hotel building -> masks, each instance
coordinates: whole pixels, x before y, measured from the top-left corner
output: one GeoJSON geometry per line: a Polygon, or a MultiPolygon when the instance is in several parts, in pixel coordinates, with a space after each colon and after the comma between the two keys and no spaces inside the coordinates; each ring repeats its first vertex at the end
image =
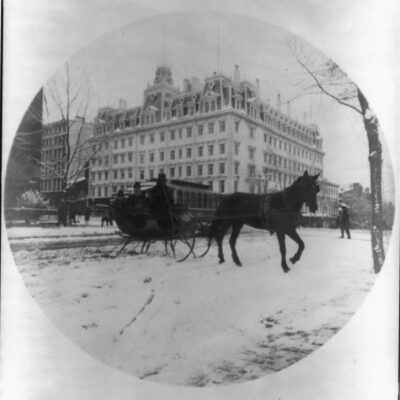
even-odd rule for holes
{"type": "Polygon", "coordinates": [[[238,191],[257,193],[279,190],[289,185],[307,169],[310,174],[322,173],[324,153],[322,147],[322,139],[317,126],[302,124],[280,111],[279,105],[275,108],[261,99],[259,80],[255,84],[240,80],[239,67],[235,65],[233,79],[217,72],[202,82],[198,78],[184,79],[182,90],[174,86],[170,67],[162,65],[157,68],[153,83],[144,90],[142,104],[128,109],[125,100],[120,100],[118,109],[107,107],[99,109],[94,122],[94,134],[100,141],[90,167],[90,188],[89,195],[93,198],[109,197],[118,190],[131,188],[134,182],[156,178],[159,172],[164,172],[168,179],[176,179],[207,184],[216,192],[227,193],[238,191]]]}

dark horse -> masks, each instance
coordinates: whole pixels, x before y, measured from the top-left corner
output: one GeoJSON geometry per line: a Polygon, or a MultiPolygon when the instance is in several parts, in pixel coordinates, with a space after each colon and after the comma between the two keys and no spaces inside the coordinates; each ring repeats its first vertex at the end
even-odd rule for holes
{"type": "Polygon", "coordinates": [[[219,263],[225,262],[222,247],[222,241],[229,227],[233,227],[229,242],[232,252],[232,258],[238,266],[242,265],[237,254],[235,246],[241,229],[245,224],[258,229],[264,229],[277,234],[281,255],[281,265],[285,273],[290,270],[286,262],[285,233],[299,245],[298,250],[290,260],[294,264],[299,260],[304,248],[304,243],[299,236],[296,230],[300,223],[301,209],[304,203],[308,206],[309,210],[314,213],[317,209],[316,197],[320,187],[316,182],[319,175],[310,176],[306,170],[304,175],[300,177],[290,186],[280,192],[259,195],[246,193],[235,193],[227,196],[217,208],[215,218],[211,224],[209,246],[210,246],[212,239],[216,239],[218,246],[219,263]]]}

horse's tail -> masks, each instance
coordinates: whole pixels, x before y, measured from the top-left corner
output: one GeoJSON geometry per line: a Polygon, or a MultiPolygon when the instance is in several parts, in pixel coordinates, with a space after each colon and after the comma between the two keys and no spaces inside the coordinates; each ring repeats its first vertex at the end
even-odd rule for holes
{"type": "Polygon", "coordinates": [[[215,237],[218,230],[218,225],[217,220],[214,219],[211,224],[209,228],[207,238],[208,236],[208,241],[206,250],[198,257],[204,257],[208,252],[215,237]]]}

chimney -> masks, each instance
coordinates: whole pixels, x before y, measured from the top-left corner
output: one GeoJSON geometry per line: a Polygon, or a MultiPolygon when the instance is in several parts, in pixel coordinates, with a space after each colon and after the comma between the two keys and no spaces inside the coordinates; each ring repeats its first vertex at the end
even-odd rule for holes
{"type": "Polygon", "coordinates": [[[190,92],[192,89],[192,84],[190,80],[188,79],[184,79],[183,82],[183,91],[186,92],[190,92]]]}
{"type": "Polygon", "coordinates": [[[117,108],[124,110],[128,109],[127,108],[127,101],[124,99],[119,99],[119,107],[117,108]]]}
{"type": "Polygon", "coordinates": [[[281,110],[281,96],[279,92],[278,91],[277,98],[277,108],[280,112],[281,110]]]}
{"type": "Polygon", "coordinates": [[[290,110],[291,112],[290,107],[290,101],[287,101],[286,105],[287,107],[287,116],[290,117],[290,110]]]}
{"type": "Polygon", "coordinates": [[[200,80],[198,77],[193,77],[192,80],[192,86],[193,90],[199,90],[201,89],[201,85],[200,80]]]}
{"type": "Polygon", "coordinates": [[[256,82],[256,97],[259,101],[260,97],[260,81],[257,77],[256,82]]]}
{"type": "Polygon", "coordinates": [[[235,84],[239,84],[240,80],[240,78],[239,65],[236,64],[234,68],[234,75],[233,80],[235,84]]]}

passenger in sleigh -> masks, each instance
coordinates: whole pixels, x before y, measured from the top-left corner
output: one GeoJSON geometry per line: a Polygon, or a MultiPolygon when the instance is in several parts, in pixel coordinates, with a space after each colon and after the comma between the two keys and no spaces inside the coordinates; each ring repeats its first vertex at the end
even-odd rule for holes
{"type": "Polygon", "coordinates": [[[134,185],[134,190],[133,194],[129,196],[128,200],[129,208],[129,215],[131,216],[134,223],[136,227],[141,228],[145,227],[146,221],[146,217],[149,212],[149,206],[148,201],[145,195],[141,189],[141,183],[137,181],[134,185]]]}
{"type": "Polygon", "coordinates": [[[164,173],[160,173],[155,187],[151,189],[150,196],[150,214],[155,217],[158,224],[161,229],[167,230],[172,229],[173,225],[174,225],[173,210],[174,201],[171,189],[167,186],[166,181],[166,177],[164,173]]]}

